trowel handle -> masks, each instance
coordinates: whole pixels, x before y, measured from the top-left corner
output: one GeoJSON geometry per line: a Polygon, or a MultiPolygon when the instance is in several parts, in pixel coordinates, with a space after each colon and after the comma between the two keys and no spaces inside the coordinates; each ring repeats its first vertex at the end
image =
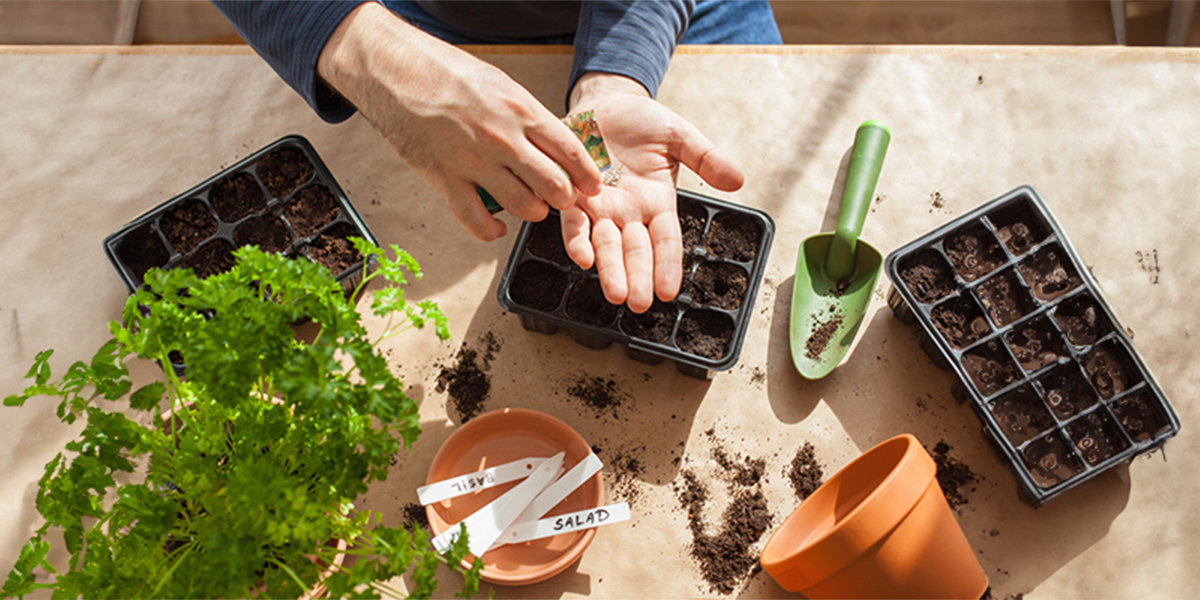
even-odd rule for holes
{"type": "Polygon", "coordinates": [[[869,119],[858,127],[847,174],[834,237],[831,241],[824,266],[825,276],[831,281],[837,282],[853,275],[856,262],[856,245],[869,209],[883,161],[890,141],[890,131],[883,123],[869,119]]]}

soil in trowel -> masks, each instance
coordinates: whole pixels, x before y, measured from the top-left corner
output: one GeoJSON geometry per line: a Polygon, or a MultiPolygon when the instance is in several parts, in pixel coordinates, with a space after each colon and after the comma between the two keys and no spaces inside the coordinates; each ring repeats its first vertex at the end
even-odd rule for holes
{"type": "Polygon", "coordinates": [[[813,330],[805,345],[806,350],[805,355],[809,360],[818,361],[830,343],[836,335],[843,322],[843,314],[834,307],[830,307],[828,316],[824,316],[822,311],[810,316],[816,325],[813,330]]]}
{"type": "Polygon", "coordinates": [[[436,392],[448,392],[450,402],[459,416],[460,423],[464,423],[483,412],[490,392],[491,382],[487,370],[494,355],[500,348],[493,333],[489,332],[482,338],[482,349],[468,347],[465,343],[460,349],[453,364],[442,368],[437,380],[436,392]]]}

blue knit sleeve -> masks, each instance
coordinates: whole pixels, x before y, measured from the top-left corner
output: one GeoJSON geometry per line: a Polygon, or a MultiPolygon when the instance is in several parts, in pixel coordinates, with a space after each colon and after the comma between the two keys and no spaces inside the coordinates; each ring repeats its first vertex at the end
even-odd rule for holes
{"type": "Polygon", "coordinates": [[[695,6],[695,0],[603,1],[584,0],[581,7],[578,27],[574,43],[574,60],[567,93],[583,74],[590,72],[612,73],[632,78],[642,84],[655,97],[676,45],[686,29],[695,6]]]}
{"type": "Polygon", "coordinates": [[[318,1],[292,0],[211,0],[246,42],[276,71],[283,80],[298,92],[323,120],[332,123],[344,121],[354,114],[355,108],[339,94],[322,81],[316,74],[318,58],[330,36],[345,17],[365,0],[318,1]]]}

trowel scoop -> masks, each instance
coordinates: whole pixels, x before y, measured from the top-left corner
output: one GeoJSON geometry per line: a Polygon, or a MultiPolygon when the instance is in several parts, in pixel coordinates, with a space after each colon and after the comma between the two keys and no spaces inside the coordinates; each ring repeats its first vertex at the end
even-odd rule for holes
{"type": "Polygon", "coordinates": [[[881,270],[882,256],[878,250],[859,238],[870,204],[890,139],[890,130],[878,121],[870,120],[861,124],[857,129],[835,231],[813,235],[803,241],[798,252],[790,316],[790,346],[794,365],[799,373],[809,379],[821,379],[840,363],[859,330],[881,270]]]}

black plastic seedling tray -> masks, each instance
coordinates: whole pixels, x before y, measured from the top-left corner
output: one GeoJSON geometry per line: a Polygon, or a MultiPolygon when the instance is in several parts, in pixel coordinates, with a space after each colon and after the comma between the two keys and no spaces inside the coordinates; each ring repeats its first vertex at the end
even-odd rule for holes
{"type": "Polygon", "coordinates": [[[1009,192],[889,254],[884,268],[893,285],[887,302],[900,320],[921,324],[923,349],[937,365],[955,372],[954,396],[970,403],[983,422],[985,432],[1013,468],[1023,499],[1035,506],[1130,458],[1157,448],[1180,430],[1178,417],[1113,312],[1097,284],[1038,193],[1028,185],[1009,192]]]}
{"type": "Polygon", "coordinates": [[[570,260],[562,243],[560,219],[555,211],[540,223],[525,223],[518,234],[497,291],[498,302],[507,311],[518,314],[525,329],[553,335],[560,327],[570,332],[574,340],[591,349],[603,349],[615,342],[624,346],[628,357],[652,365],[671,358],[681,373],[706,381],[737,363],[776,228],[772,219],[765,212],[679,189],[677,197],[684,244],[684,277],[679,296],[669,304],[658,301],[642,316],[605,301],[595,268],[584,271],[570,260]]]}
{"type": "Polygon", "coordinates": [[[378,243],[310,143],[304,137],[293,135],[278,140],[131,221],[104,240],[104,252],[130,294],[142,285],[145,272],[154,267],[165,268],[191,267],[202,277],[226,270],[233,265],[232,250],[253,243],[265,251],[310,259],[329,267],[348,294],[359,284],[365,268],[369,268],[346,238],[357,237],[378,243]]]}

